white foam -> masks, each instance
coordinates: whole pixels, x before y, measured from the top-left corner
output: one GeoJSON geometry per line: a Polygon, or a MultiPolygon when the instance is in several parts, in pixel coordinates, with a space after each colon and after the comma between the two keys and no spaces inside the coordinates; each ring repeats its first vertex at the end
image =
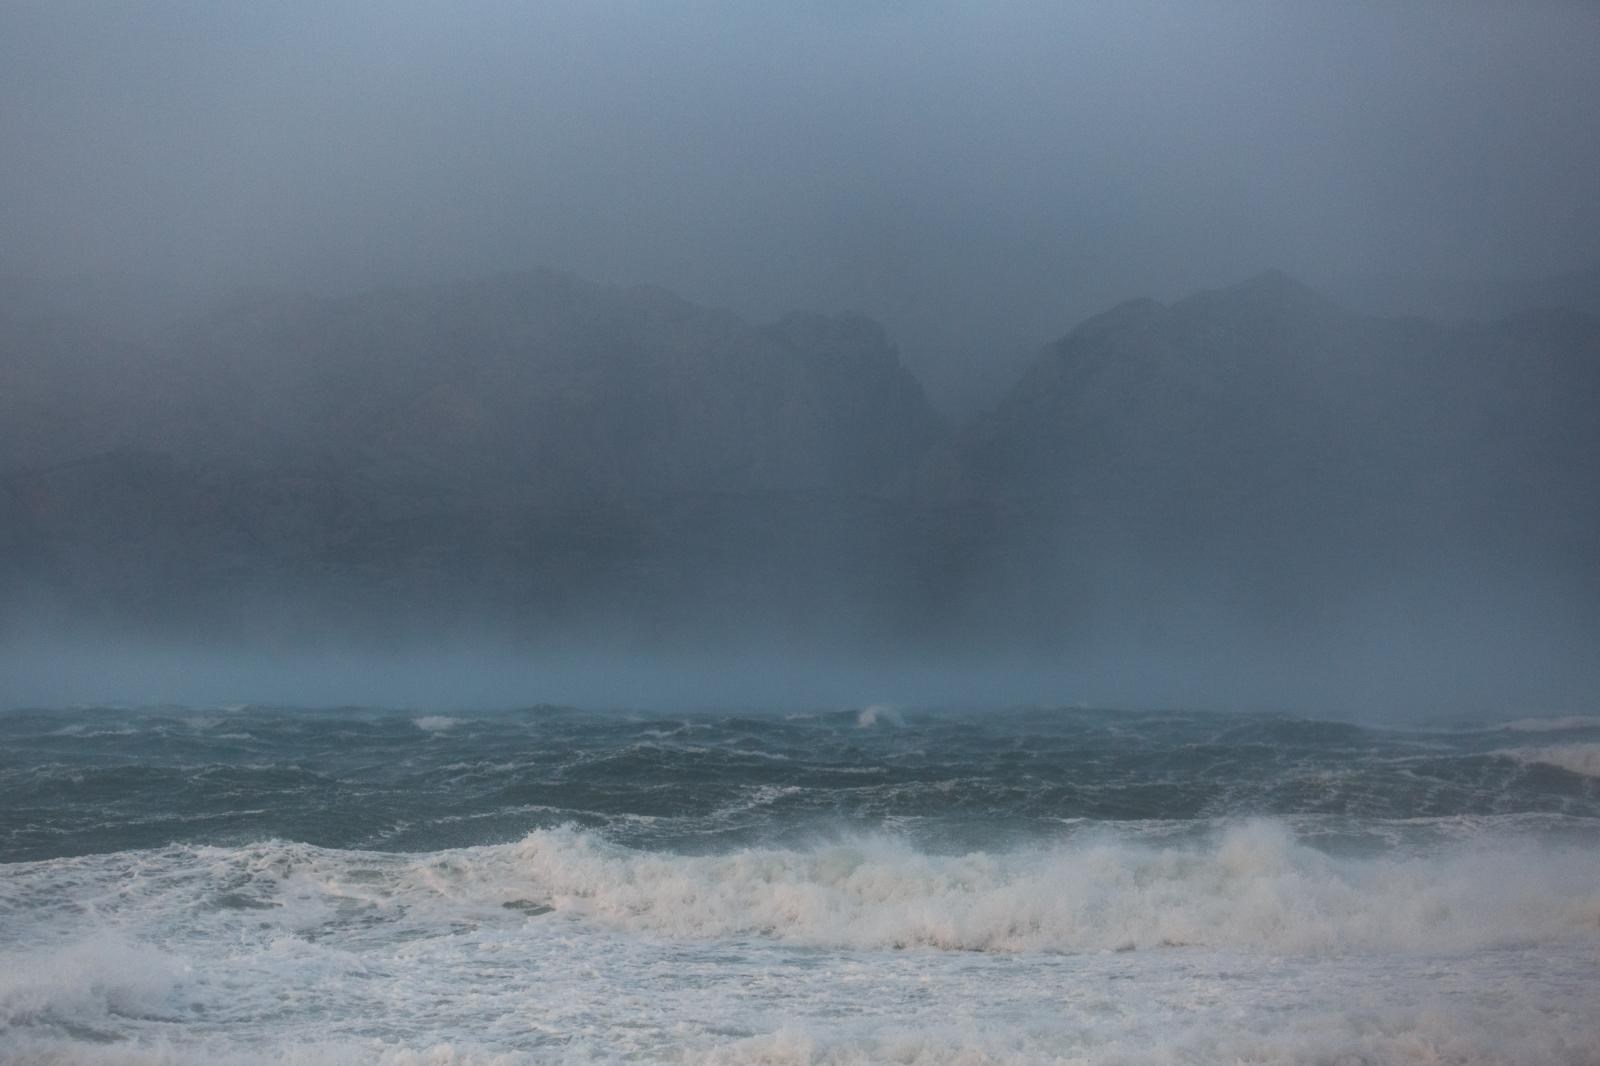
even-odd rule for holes
{"type": "Polygon", "coordinates": [[[413,724],[418,728],[426,732],[439,733],[449,731],[460,724],[460,720],[449,716],[435,715],[413,718],[413,724]]]}
{"type": "Polygon", "coordinates": [[[857,716],[857,726],[864,728],[873,727],[881,724],[899,727],[903,727],[905,723],[899,710],[895,706],[880,704],[874,704],[864,708],[857,716]]]}
{"type": "MultiPolygon", "coordinates": [[[[1205,841],[1163,845],[1100,837],[990,854],[933,855],[887,837],[865,837],[800,849],[760,848],[707,856],[636,851],[573,828],[534,831],[516,843],[417,855],[345,852],[274,842],[231,848],[185,848],[76,860],[71,892],[108,916],[146,905],[127,883],[162,893],[147,903],[167,908],[206,906],[220,891],[291,929],[312,928],[354,908],[405,909],[414,919],[447,922],[531,900],[563,917],[612,929],[678,939],[757,937],[820,947],[1071,953],[1192,946],[1271,952],[1450,951],[1600,936],[1600,854],[1592,849],[1541,847],[1529,841],[1477,839],[1430,854],[1338,859],[1298,843],[1282,823],[1262,821],[1233,826],[1205,841]]],[[[69,869],[62,864],[17,864],[47,880],[69,869]]]]}
{"type": "MultiPolygon", "coordinates": [[[[1388,988],[1369,991],[1348,984],[1332,990],[1349,998],[1346,1010],[1323,1001],[1303,1010],[1284,1003],[1251,1004],[1247,995],[1228,995],[1202,978],[1149,991],[1137,984],[1106,988],[1104,979],[1140,978],[1127,973],[1095,973],[1085,987],[1060,986],[1059,1009],[1051,1010],[1049,992],[1025,998],[1029,1013],[997,1018],[983,1017],[982,1006],[1014,1007],[1006,976],[990,975],[991,988],[1001,989],[998,1003],[953,1002],[891,1018],[869,1009],[808,1018],[803,1009],[742,1036],[760,1018],[732,1012],[712,1023],[659,1019],[655,1040],[643,1048],[630,1047],[629,1034],[650,1024],[640,1018],[612,1028],[577,1027],[553,1047],[504,1049],[462,1040],[409,1044],[378,1039],[314,1041],[287,1035],[265,1045],[225,1040],[138,1040],[107,1045],[59,1038],[26,1038],[7,1046],[6,1063],[21,1066],[523,1066],[624,1061],[706,1066],[1206,1066],[1221,1062],[1264,1066],[1326,1066],[1337,1063],[1479,1066],[1591,1066],[1600,1059],[1600,1027],[1574,997],[1553,1005],[1535,1003],[1511,990],[1469,1004],[1425,995],[1412,1003],[1382,1002],[1388,988]]],[[[984,990],[969,985],[964,991],[980,998],[984,990]]],[[[1317,994],[1311,985],[1290,990],[1317,994]]]]}
{"type": "Polygon", "coordinates": [[[416,854],[338,851],[276,841],[237,847],[178,847],[0,866],[0,1061],[37,1064],[462,1066],[608,1061],[696,1063],[1129,1064],[1396,1062],[1570,1066],[1600,1062],[1600,1018],[1591,1010],[1600,960],[1600,854],[1490,832],[1431,852],[1338,859],[1300,845],[1283,825],[1258,821],[1176,845],[1100,836],[991,854],[932,855],[883,837],[705,856],[632,851],[573,828],[536,832],[513,844],[416,854]]]}
{"type": "Polygon", "coordinates": [[[817,946],[853,948],[911,947],[988,952],[1081,952],[1197,945],[1278,952],[1453,950],[1600,934],[1600,856],[1579,852],[1471,849],[1430,859],[1337,860],[1296,843],[1280,825],[1265,822],[1235,827],[1205,847],[1156,848],[1111,841],[1005,854],[925,855],[891,839],[866,839],[804,851],[769,849],[693,857],[630,851],[573,830],[538,831],[516,844],[477,853],[477,874],[504,891],[534,892],[558,912],[619,928],[675,937],[708,938],[757,935],[817,946]]]}
{"type": "Polygon", "coordinates": [[[136,732],[135,728],[129,725],[118,725],[96,728],[88,723],[76,723],[56,729],[49,735],[88,738],[95,738],[109,736],[127,736],[132,735],[136,732]]]}
{"type": "Polygon", "coordinates": [[[159,1012],[186,972],[183,962],[147,944],[135,944],[114,933],[53,948],[7,953],[5,966],[0,968],[0,1030],[48,1019],[67,1020],[89,1028],[113,1016],[159,1012]]]}
{"type": "Polygon", "coordinates": [[[1506,723],[1501,728],[1509,731],[1522,732],[1550,732],[1600,728],[1600,716],[1569,715],[1567,716],[1525,718],[1506,723]]]}
{"type": "Polygon", "coordinates": [[[1501,1066],[1514,1061],[1522,1066],[1590,1066],[1600,1060],[1600,1030],[1588,1023],[1579,1034],[1551,1032],[1544,1012],[1526,1009],[1498,1012],[1451,1009],[1405,1010],[1379,1007],[1349,1013],[1315,1012],[1299,1017],[1234,1015],[1226,1025],[1204,1014],[1157,1030],[1122,1018],[1077,1027],[1023,1022],[1012,1026],[975,1024],[890,1025],[863,1033],[858,1026],[784,1026],[773,1032],[727,1043],[684,1059],[719,1066],[860,1066],[885,1062],[921,1066],[1018,1066],[1076,1064],[1114,1066],[1239,1063],[1285,1066],[1325,1066],[1330,1063],[1395,1064],[1402,1063],[1501,1066]]]}
{"type": "Polygon", "coordinates": [[[481,1049],[451,1042],[413,1048],[377,1040],[362,1042],[353,1041],[301,1042],[287,1041],[275,1047],[238,1047],[219,1040],[200,1043],[147,1042],[100,1045],[73,1040],[33,1039],[17,1042],[5,1061],[16,1066],[224,1066],[516,1066],[535,1061],[527,1055],[481,1049]]]}
{"type": "Polygon", "coordinates": [[[1584,743],[1578,744],[1504,749],[1494,752],[1525,764],[1544,764],[1557,767],[1576,774],[1593,777],[1600,777],[1600,743],[1584,743]]]}

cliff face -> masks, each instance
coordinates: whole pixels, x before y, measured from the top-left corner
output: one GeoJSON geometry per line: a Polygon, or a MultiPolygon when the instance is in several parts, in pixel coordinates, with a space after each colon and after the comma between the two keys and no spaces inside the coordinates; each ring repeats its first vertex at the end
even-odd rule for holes
{"type": "Polygon", "coordinates": [[[1515,583],[1535,573],[1600,589],[1600,326],[1599,321],[1571,311],[1530,311],[1492,324],[1448,328],[1419,320],[1367,318],[1348,313],[1280,274],[1166,305],[1139,300],[1092,319],[1046,350],[994,413],[969,429],[962,442],[961,485],[1055,531],[1063,568],[1085,584],[1108,559],[1177,581],[1200,577],[1248,599],[1310,605],[1348,594],[1354,587],[1398,584],[1427,574],[1439,582],[1480,578],[1515,583]]]}

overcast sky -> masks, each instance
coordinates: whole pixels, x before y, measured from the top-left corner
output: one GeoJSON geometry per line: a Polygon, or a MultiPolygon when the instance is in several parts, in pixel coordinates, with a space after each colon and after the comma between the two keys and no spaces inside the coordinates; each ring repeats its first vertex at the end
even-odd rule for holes
{"type": "Polygon", "coordinates": [[[686,2],[134,2],[5,0],[0,6],[0,273],[39,275],[116,271],[191,282],[291,284],[325,291],[545,265],[604,281],[653,283],[763,319],[797,306],[862,309],[887,321],[913,365],[950,385],[949,367],[1044,342],[1110,302],[1140,293],[1169,297],[1278,266],[1312,281],[1361,273],[1506,276],[1557,272],[1600,261],[1600,4],[1573,2],[1192,3],[686,2]]]}

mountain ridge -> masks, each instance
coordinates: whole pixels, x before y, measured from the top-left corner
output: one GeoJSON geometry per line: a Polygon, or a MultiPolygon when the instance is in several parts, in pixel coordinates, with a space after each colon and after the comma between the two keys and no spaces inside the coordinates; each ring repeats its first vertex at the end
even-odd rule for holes
{"type": "Polygon", "coordinates": [[[1,315],[0,576],[15,602],[55,601],[93,617],[230,626],[271,600],[274,617],[327,610],[331,617],[493,617],[495,624],[557,626],[582,616],[602,633],[660,633],[688,619],[724,627],[985,639],[1030,618],[1040,639],[1074,631],[1119,600],[1220,596],[1240,612],[1301,618],[1335,614],[1337,601],[1422,572],[1440,585],[1474,567],[1559,587],[1579,608],[1600,598],[1596,564],[1600,322],[1579,312],[1529,311],[1486,325],[1450,326],[1352,313],[1277,270],[1166,304],[1131,300],[1087,320],[1044,349],[993,410],[961,427],[934,413],[881,325],[863,315],[796,312],[761,326],[648,286],[597,286],[558,272],[501,275],[478,283],[388,289],[329,299],[262,293],[125,342],[65,317],[1,315]]]}

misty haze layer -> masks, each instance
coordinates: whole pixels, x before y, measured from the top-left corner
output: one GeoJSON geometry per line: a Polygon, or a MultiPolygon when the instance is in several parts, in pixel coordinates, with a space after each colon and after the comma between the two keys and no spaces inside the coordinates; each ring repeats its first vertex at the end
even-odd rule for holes
{"type": "Polygon", "coordinates": [[[1173,298],[1275,265],[1365,307],[1477,317],[1497,311],[1479,284],[1590,269],[1600,257],[1600,135],[1592,118],[1600,96],[1600,11],[1586,3],[1226,4],[805,4],[475,3],[462,11],[419,2],[277,3],[240,11],[195,1],[98,5],[19,0],[0,10],[0,274],[24,277],[127,274],[183,290],[272,284],[348,294],[386,283],[440,282],[549,265],[609,283],[666,283],[687,297],[767,321],[797,307],[855,308],[887,324],[940,406],[968,416],[998,397],[1032,352],[1078,320],[1131,297],[1173,298]]]}
{"type": "MultiPolygon", "coordinates": [[[[835,669],[1003,666],[1049,680],[1007,692],[1138,701],[1143,672],[1145,700],[1349,703],[1364,700],[1563,700],[1592,691],[1588,654],[1599,624],[1600,322],[1576,310],[1532,308],[1481,326],[1359,316],[1276,272],[1168,305],[1135,300],[1089,320],[1043,352],[991,413],[957,426],[933,413],[881,326],[858,315],[792,314],[762,327],[649,288],[618,289],[545,272],[323,300],[261,293],[140,329],[44,286],[12,286],[4,306],[0,538],[11,644],[29,658],[77,631],[101,640],[230,651],[414,648],[501,649],[550,673],[564,655],[730,662],[813,658],[835,669]]],[[[798,699],[859,697],[818,684],[798,699]]],[[[513,670],[498,703],[519,699],[513,670]]]]}
{"type": "MultiPolygon", "coordinates": [[[[283,3],[245,11],[187,2],[96,7],[22,0],[0,10],[0,585],[9,702],[151,694],[260,698],[268,679],[344,672],[353,690],[421,647],[467,663],[510,703],[539,697],[519,671],[578,676],[588,663],[699,662],[727,680],[773,671],[851,676],[1013,678],[1015,695],[1177,703],[1568,702],[1592,697],[1596,598],[1595,320],[1600,311],[1600,10],[1581,4],[1115,5],[751,5],[283,3]],[[189,651],[255,662],[229,694],[141,676],[216,676],[189,651]],[[57,669],[84,646],[125,664],[102,685],[57,669]]],[[[797,701],[840,691],[817,681],[784,690],[797,701]]]]}

